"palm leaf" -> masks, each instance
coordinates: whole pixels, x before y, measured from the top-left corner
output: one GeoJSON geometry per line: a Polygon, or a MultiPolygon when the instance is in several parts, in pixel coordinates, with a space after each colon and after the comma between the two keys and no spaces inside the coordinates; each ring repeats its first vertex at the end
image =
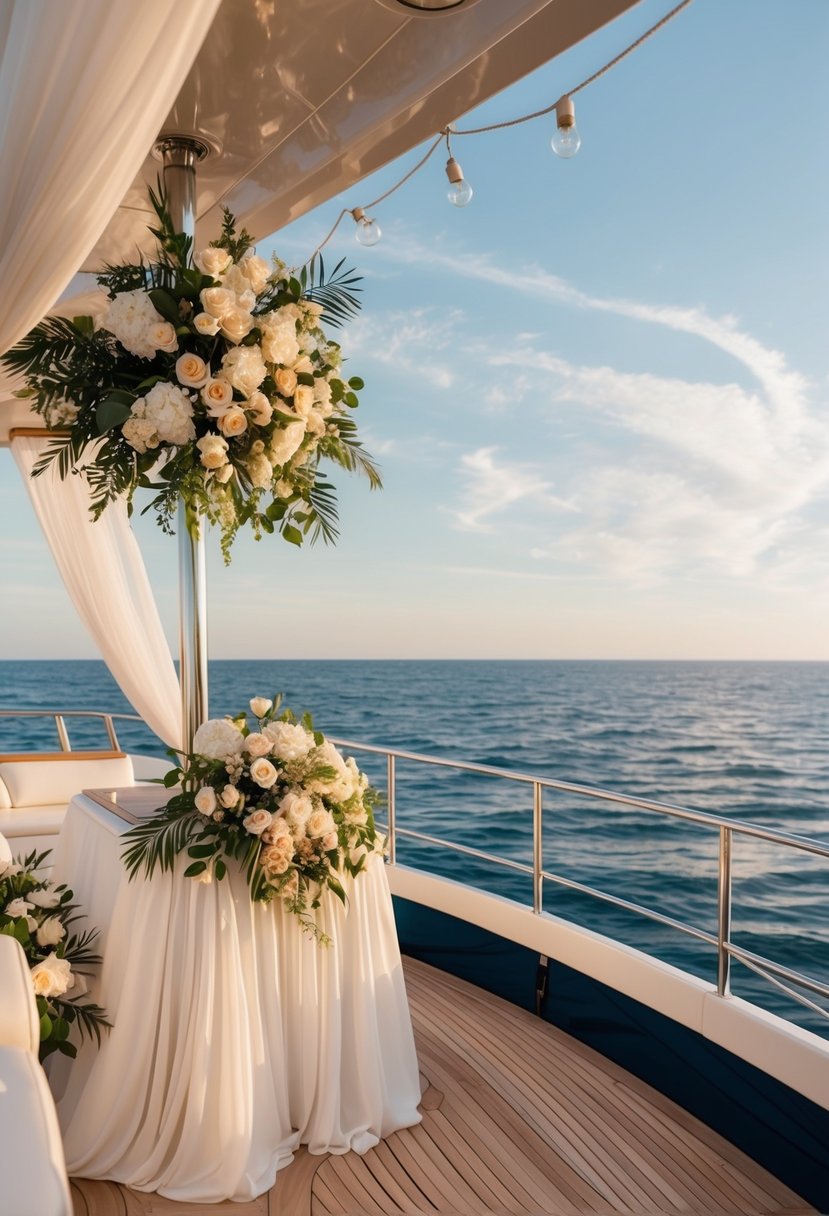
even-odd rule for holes
{"type": "Polygon", "coordinates": [[[312,258],[307,269],[307,287],[304,294],[306,298],[322,305],[324,310],[322,320],[336,327],[341,327],[344,323],[357,315],[362,305],[356,294],[362,291],[361,285],[362,277],[346,266],[344,258],[339,261],[330,275],[326,277],[323,255],[319,254],[312,258]]]}

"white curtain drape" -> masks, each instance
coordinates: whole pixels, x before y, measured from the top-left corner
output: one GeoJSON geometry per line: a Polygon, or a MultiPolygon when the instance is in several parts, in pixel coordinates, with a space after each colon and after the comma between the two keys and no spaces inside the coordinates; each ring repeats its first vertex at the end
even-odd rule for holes
{"type": "Polygon", "coordinates": [[[62,482],[53,468],[33,479],[31,469],[49,441],[45,436],[14,436],[11,448],[28,490],[36,513],[70,597],[124,694],[146,723],[170,746],[181,747],[181,719],[179,683],[139,548],[128,521],[124,504],[111,504],[96,523],[90,518],[88,485],[82,476],[71,476],[62,482]]]}
{"type": "Polygon", "coordinates": [[[17,0],[0,0],[0,251],[0,353],[13,346],[51,308],[91,250],[132,183],[170,109],[217,10],[219,0],[17,0]]]}

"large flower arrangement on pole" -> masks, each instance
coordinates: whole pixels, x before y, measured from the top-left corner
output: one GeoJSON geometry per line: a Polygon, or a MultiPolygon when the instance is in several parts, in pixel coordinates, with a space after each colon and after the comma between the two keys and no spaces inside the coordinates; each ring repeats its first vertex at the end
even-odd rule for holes
{"type": "Polygon", "coordinates": [[[150,192],[159,225],[151,230],[159,243],[156,260],[108,267],[97,277],[111,301],[97,328],[91,317],[45,318],[2,361],[26,377],[25,395],[50,428],[60,432],[33,472],[40,473],[55,460],[62,477],[79,467],[91,485],[92,513],[96,519],[111,501],[125,495],[130,508],[137,487],[155,490],[151,504],[164,531],[171,531],[179,500],[185,501],[188,527],[194,532],[202,515],[220,527],[225,559],[239,527],[249,524],[257,537],[277,530],[290,543],[338,536],[335,490],[319,467],[321,458],[366,474],[373,489],[381,485],[377,467],[359,442],[353,415],[363,380],[344,376],[340,346],[326,337],[321,320],[338,325],[358,311],[359,279],[339,263],[327,279],[321,257],[295,275],[279,261],[268,262],[255,254],[251,238],[226,210],[221,237],[190,260],[192,240],[172,227],[163,194],[150,192]]]}

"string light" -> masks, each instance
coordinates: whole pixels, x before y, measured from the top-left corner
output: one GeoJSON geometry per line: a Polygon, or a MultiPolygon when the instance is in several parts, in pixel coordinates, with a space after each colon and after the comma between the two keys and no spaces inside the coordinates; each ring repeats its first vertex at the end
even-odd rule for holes
{"type": "MultiPolygon", "coordinates": [[[[600,68],[549,106],[537,111],[511,119],[476,128],[457,129],[452,125],[445,127],[437,134],[424,155],[403,177],[376,199],[365,205],[371,210],[386,200],[422,169],[440,144],[445,142],[449,156],[445,171],[450,184],[448,195],[450,202],[459,207],[467,206],[473,195],[472,188],[465,179],[460,165],[451,153],[450,138],[476,135],[506,129],[556,112],[556,127],[551,140],[553,151],[562,158],[574,156],[581,145],[581,138],[576,126],[573,96],[595,82],[628,56],[687,7],[693,0],[681,0],[667,14],[600,68]]],[[[356,223],[356,240],[365,247],[371,247],[380,240],[381,230],[376,220],[369,217],[362,206],[342,210],[328,233],[313,252],[310,260],[317,256],[333,237],[345,215],[350,214],[356,223]]]]}
{"type": "Polygon", "coordinates": [[[556,104],[556,128],[551,139],[551,148],[558,156],[566,159],[576,155],[581,145],[581,138],[576,125],[574,104],[569,96],[563,96],[556,104]]]}

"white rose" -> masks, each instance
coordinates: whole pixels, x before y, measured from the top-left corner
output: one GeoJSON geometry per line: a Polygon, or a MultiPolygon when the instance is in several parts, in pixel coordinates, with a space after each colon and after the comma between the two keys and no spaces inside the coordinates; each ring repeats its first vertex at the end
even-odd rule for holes
{"type": "Polygon", "coordinates": [[[9,902],[4,909],[4,913],[9,916],[15,918],[27,915],[33,905],[28,901],[22,897],[17,897],[9,902]]]}
{"type": "Polygon", "coordinates": [[[231,255],[226,250],[211,246],[200,252],[193,259],[196,266],[202,273],[213,278],[219,278],[225,273],[232,263],[231,255]]]}
{"type": "Polygon", "coordinates": [[[257,719],[262,719],[274,705],[271,699],[260,697],[255,697],[250,700],[249,705],[251,711],[257,719]]]}
{"type": "Polygon", "coordinates": [[[204,288],[200,294],[200,301],[205,312],[221,321],[226,314],[236,308],[236,298],[234,293],[222,287],[204,288]]]}
{"type": "Polygon", "coordinates": [[[308,795],[296,790],[292,790],[285,795],[279,805],[279,810],[289,827],[294,840],[301,840],[305,835],[306,825],[313,811],[313,803],[308,795]]]}
{"type": "Polygon", "coordinates": [[[322,810],[317,810],[312,813],[308,820],[306,827],[307,836],[315,838],[325,836],[335,831],[335,824],[333,818],[328,811],[322,810]]]}
{"type": "Polygon", "coordinates": [[[235,347],[227,352],[222,359],[222,376],[246,397],[250,397],[259,387],[267,374],[267,368],[259,345],[235,347]]]}
{"type": "Polygon", "coordinates": [[[308,355],[303,355],[302,357],[297,359],[293,364],[293,369],[296,374],[313,374],[313,363],[308,355]]]}
{"type": "Polygon", "coordinates": [[[265,394],[259,391],[252,393],[249,399],[245,404],[244,408],[250,413],[252,422],[260,426],[265,426],[271,421],[273,413],[273,407],[265,394]]]}
{"type": "Polygon", "coordinates": [[[276,386],[279,393],[286,397],[292,397],[297,387],[297,375],[291,368],[280,368],[275,375],[276,386]]]}
{"type": "Polygon", "coordinates": [[[317,403],[321,405],[326,406],[331,403],[331,387],[328,381],[323,378],[316,378],[314,385],[314,398],[317,403]]]}
{"type": "Polygon", "coordinates": [[[252,780],[262,788],[267,789],[274,785],[278,776],[278,772],[272,763],[264,758],[259,758],[250,766],[250,775],[252,780]]]}
{"type": "Polygon", "coordinates": [[[285,852],[273,846],[263,849],[259,859],[260,863],[268,878],[275,878],[286,872],[290,864],[290,858],[285,852]]]}
{"type": "Polygon", "coordinates": [[[305,385],[298,385],[294,394],[294,408],[297,414],[302,417],[307,418],[313,408],[314,400],[314,390],[311,386],[305,385]]]}
{"type": "Polygon", "coordinates": [[[217,805],[217,800],[215,790],[209,786],[203,786],[197,792],[195,796],[195,806],[198,811],[206,816],[211,816],[216,809],[217,805]]]}
{"type": "Polygon", "coordinates": [[[72,986],[73,980],[69,960],[59,958],[53,951],[41,962],[31,969],[31,976],[35,995],[48,998],[62,995],[72,986]]]}
{"type": "Polygon", "coordinates": [[[239,343],[247,336],[254,327],[254,320],[250,312],[239,308],[233,308],[224,314],[220,319],[221,332],[230,342],[239,343]]]}
{"type": "Polygon", "coordinates": [[[205,722],[198,728],[193,741],[193,752],[209,759],[218,759],[225,760],[242,752],[244,741],[242,733],[234,723],[227,719],[218,719],[205,722]]]}
{"type": "Polygon", "coordinates": [[[45,947],[57,945],[65,935],[65,929],[58,916],[52,916],[45,919],[37,929],[36,935],[37,941],[40,946],[45,947]]]}
{"type": "Polygon", "coordinates": [[[4,861],[0,860],[0,878],[16,876],[22,872],[22,866],[18,863],[11,861],[4,861]]]}
{"type": "Polygon", "coordinates": [[[270,812],[264,809],[257,809],[247,816],[243,821],[243,825],[250,834],[260,836],[270,825],[273,818],[270,812]]]}
{"type": "Polygon", "coordinates": [[[178,341],[174,325],[169,322],[162,321],[150,327],[149,339],[154,345],[156,349],[169,353],[174,352],[178,347],[178,341]]]}
{"type": "Polygon", "coordinates": [[[284,818],[280,816],[275,816],[268,828],[263,834],[263,840],[269,844],[278,844],[280,848],[287,850],[294,848],[289,826],[284,818]]]}
{"type": "Polygon", "coordinates": [[[321,436],[325,434],[326,430],[326,423],[321,413],[315,409],[311,409],[308,414],[306,420],[306,430],[308,434],[321,436]]]}
{"type": "Polygon", "coordinates": [[[300,418],[297,422],[291,423],[274,431],[271,437],[269,452],[270,457],[275,466],[283,466],[297,453],[305,436],[305,421],[300,418]]]}
{"type": "Polygon", "coordinates": [[[266,260],[255,255],[254,250],[247,250],[239,264],[239,268],[246,277],[254,293],[258,295],[263,291],[269,280],[272,272],[271,267],[266,260]]]}
{"type": "Polygon", "coordinates": [[[224,435],[229,438],[235,437],[243,433],[247,430],[247,418],[243,410],[236,406],[232,406],[223,413],[218,419],[218,424],[219,428],[224,435]]]}
{"type": "Polygon", "coordinates": [[[197,388],[202,388],[210,378],[210,369],[204,360],[196,354],[183,354],[177,360],[175,369],[178,382],[186,387],[197,388]]]}
{"type": "Polygon", "coordinates": [[[200,395],[202,401],[208,409],[208,413],[214,417],[219,417],[233,404],[233,389],[230,383],[224,378],[210,378],[201,390],[200,395]]]}
{"type": "Polygon", "coordinates": [[[338,845],[338,836],[335,830],[323,837],[323,849],[327,852],[335,850],[338,845]]]}
{"type": "Polygon", "coordinates": [[[245,738],[245,750],[253,757],[257,757],[266,756],[271,750],[272,745],[270,739],[258,732],[252,732],[245,738]]]}
{"type": "Polygon", "coordinates": [[[238,804],[240,797],[239,790],[231,784],[226,784],[223,789],[220,798],[221,805],[228,809],[232,809],[238,804]]]}
{"type": "Polygon", "coordinates": [[[53,908],[59,904],[61,897],[60,893],[54,890],[44,889],[31,892],[27,897],[30,903],[38,907],[46,909],[53,908]]]}
{"type": "Polygon", "coordinates": [[[233,476],[235,471],[233,465],[228,462],[216,469],[214,475],[215,480],[220,484],[225,484],[230,481],[233,476]]]}
{"type": "Polygon", "coordinates": [[[215,336],[219,331],[219,324],[217,319],[208,313],[203,312],[196,315],[193,319],[193,326],[199,334],[206,336],[215,336]]]}
{"type": "Polygon", "coordinates": [[[273,467],[267,457],[262,454],[256,454],[249,458],[246,465],[249,477],[253,485],[258,488],[265,489],[270,486],[273,474],[273,467]]]}
{"type": "Polygon", "coordinates": [[[300,724],[294,724],[286,722],[272,722],[265,726],[262,733],[271,741],[273,752],[276,757],[286,762],[301,759],[308,755],[314,746],[313,736],[300,724]]]}
{"type": "Polygon", "coordinates": [[[213,434],[207,434],[197,441],[196,445],[200,452],[200,461],[203,467],[209,469],[219,469],[228,464],[227,452],[228,444],[223,437],[213,434]]]}

